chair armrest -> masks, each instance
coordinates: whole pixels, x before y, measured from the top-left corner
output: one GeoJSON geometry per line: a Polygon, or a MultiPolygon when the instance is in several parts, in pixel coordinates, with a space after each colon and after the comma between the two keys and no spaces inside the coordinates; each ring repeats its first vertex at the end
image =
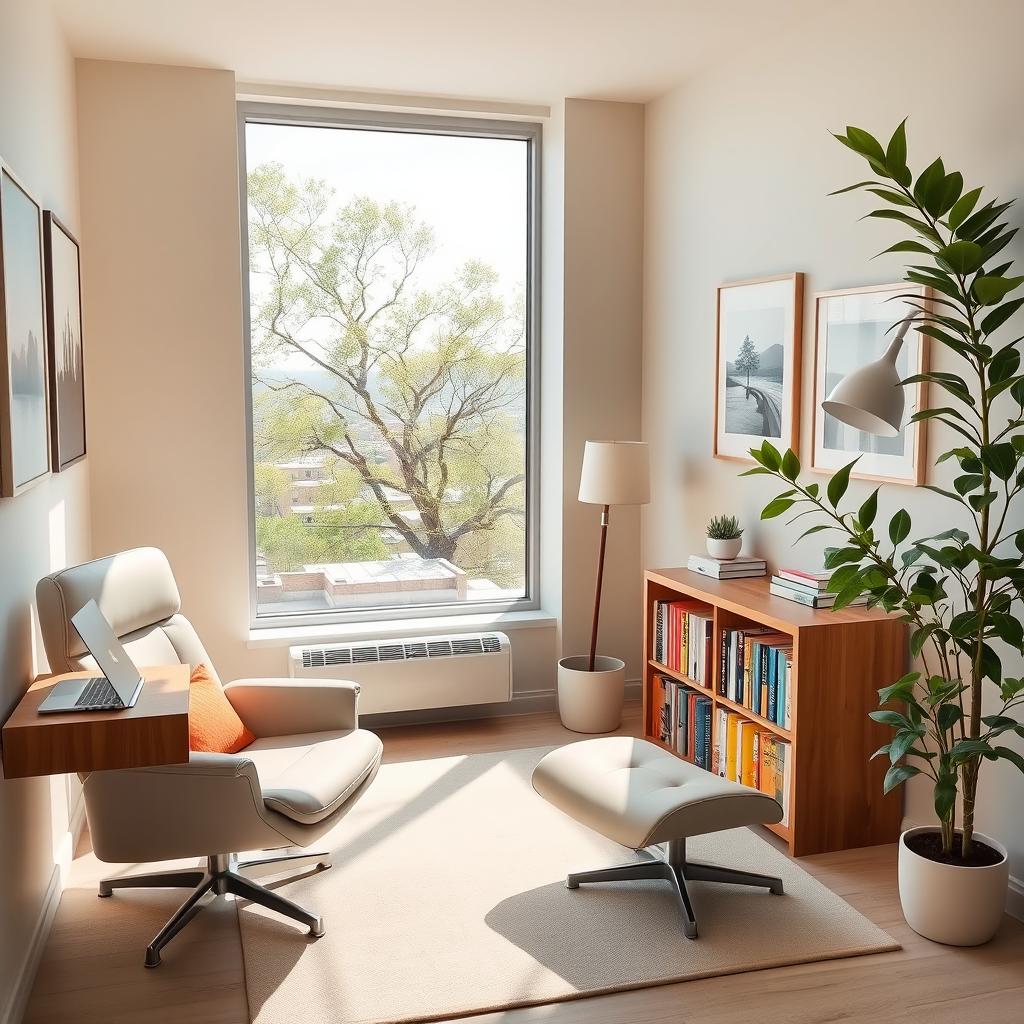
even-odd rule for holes
{"type": "Polygon", "coordinates": [[[337,680],[303,680],[266,678],[237,680],[225,685],[224,692],[241,719],[257,737],[275,736],[354,729],[358,726],[357,703],[359,686],[352,682],[337,680]]]}

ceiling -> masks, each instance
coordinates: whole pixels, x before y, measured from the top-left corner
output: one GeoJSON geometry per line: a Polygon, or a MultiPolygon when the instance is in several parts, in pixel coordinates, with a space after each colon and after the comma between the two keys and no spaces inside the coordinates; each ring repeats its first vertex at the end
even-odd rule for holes
{"type": "Polygon", "coordinates": [[[668,90],[721,55],[766,42],[813,9],[816,0],[570,0],[314,0],[52,0],[75,56],[232,69],[242,81],[546,104],[566,96],[644,102],[668,90]]]}

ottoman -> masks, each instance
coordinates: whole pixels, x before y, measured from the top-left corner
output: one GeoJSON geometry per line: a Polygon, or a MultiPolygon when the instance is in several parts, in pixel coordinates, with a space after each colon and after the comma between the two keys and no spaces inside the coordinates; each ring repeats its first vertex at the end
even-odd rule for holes
{"type": "Polygon", "coordinates": [[[621,845],[639,851],[664,844],[664,857],[647,854],[643,861],[567,875],[566,886],[574,890],[582,883],[659,879],[669,882],[682,909],[686,937],[697,938],[697,923],[685,882],[695,880],[764,887],[774,894],[783,894],[783,883],[779,878],[690,861],[686,857],[686,838],[742,826],[780,822],[783,812],[778,802],[764,793],[719,777],[680,758],[647,741],[629,737],[608,737],[572,743],[549,753],[538,763],[531,778],[536,793],[577,821],[621,845]]]}

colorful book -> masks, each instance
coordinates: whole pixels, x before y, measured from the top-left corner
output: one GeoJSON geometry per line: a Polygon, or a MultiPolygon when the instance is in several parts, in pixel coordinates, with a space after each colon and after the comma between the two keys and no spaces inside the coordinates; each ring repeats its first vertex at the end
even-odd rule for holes
{"type": "Polygon", "coordinates": [[[827,590],[827,583],[831,576],[831,571],[815,572],[807,572],[802,570],[788,569],[780,569],[777,574],[779,579],[813,590],[823,592],[827,590]]]}
{"type": "Polygon", "coordinates": [[[754,768],[754,743],[757,727],[755,723],[744,720],[739,724],[738,743],[739,771],[739,781],[744,785],[753,787],[755,775],[754,768]]]}
{"type": "MultiPolygon", "coordinates": [[[[814,608],[829,608],[834,604],[837,595],[829,593],[817,593],[782,581],[777,577],[772,577],[769,589],[771,594],[780,597],[814,608]]],[[[865,605],[867,601],[867,595],[861,595],[848,606],[853,607],[865,605]]]]}

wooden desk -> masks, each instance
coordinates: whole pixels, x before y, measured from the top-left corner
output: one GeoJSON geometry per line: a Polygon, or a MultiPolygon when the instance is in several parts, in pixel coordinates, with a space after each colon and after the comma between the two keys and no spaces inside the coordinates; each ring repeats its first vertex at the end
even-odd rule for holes
{"type": "Polygon", "coordinates": [[[40,714],[37,709],[55,684],[67,679],[94,676],[96,672],[82,672],[48,677],[33,684],[1,730],[4,776],[8,779],[187,762],[189,755],[189,733],[188,718],[190,667],[182,664],[141,669],[145,681],[137,703],[128,710],[40,714]]]}

